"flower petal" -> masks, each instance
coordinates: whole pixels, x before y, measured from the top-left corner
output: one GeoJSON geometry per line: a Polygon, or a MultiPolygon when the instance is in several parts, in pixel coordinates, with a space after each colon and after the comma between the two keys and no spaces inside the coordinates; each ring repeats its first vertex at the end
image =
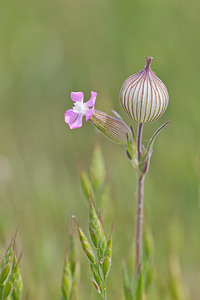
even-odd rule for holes
{"type": "Polygon", "coordinates": [[[94,107],[92,108],[87,110],[85,114],[86,120],[87,121],[90,119],[94,112],[94,107]]]}
{"type": "Polygon", "coordinates": [[[92,91],[91,92],[91,98],[85,103],[87,107],[90,107],[95,105],[96,97],[97,97],[97,93],[92,91]]]}
{"type": "Polygon", "coordinates": [[[66,111],[65,114],[65,122],[68,124],[73,123],[78,116],[79,115],[72,110],[74,109],[70,109],[66,111]]]}
{"type": "Polygon", "coordinates": [[[82,127],[82,120],[83,116],[79,115],[78,116],[73,123],[68,124],[71,130],[72,129],[78,128],[82,127]]]}
{"type": "Polygon", "coordinates": [[[84,97],[83,92],[71,92],[71,98],[74,102],[79,101],[83,101],[84,97]]]}

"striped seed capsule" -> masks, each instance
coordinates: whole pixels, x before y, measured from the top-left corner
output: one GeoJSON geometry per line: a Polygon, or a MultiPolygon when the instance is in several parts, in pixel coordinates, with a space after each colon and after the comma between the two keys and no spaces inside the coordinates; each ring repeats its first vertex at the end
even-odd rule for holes
{"type": "Polygon", "coordinates": [[[121,120],[117,118],[111,116],[103,112],[96,110],[94,110],[94,112],[90,119],[90,121],[93,125],[113,142],[126,145],[127,141],[127,137],[130,141],[132,137],[132,133],[129,127],[121,120]]]}
{"type": "Polygon", "coordinates": [[[167,107],[168,103],[169,97],[167,89],[165,85],[156,75],[150,68],[152,57],[147,57],[146,60],[147,62],[145,68],[141,71],[127,78],[124,82],[121,89],[120,94],[120,102],[122,107],[128,116],[135,121],[143,124],[152,122],[158,120],[165,111],[167,107]]]}

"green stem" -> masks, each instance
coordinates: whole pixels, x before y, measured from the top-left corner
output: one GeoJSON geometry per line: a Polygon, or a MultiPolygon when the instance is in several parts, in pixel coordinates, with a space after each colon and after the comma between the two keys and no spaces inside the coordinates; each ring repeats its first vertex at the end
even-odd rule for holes
{"type": "Polygon", "coordinates": [[[106,280],[104,280],[104,298],[102,299],[107,300],[107,295],[106,284],[106,280]]]}

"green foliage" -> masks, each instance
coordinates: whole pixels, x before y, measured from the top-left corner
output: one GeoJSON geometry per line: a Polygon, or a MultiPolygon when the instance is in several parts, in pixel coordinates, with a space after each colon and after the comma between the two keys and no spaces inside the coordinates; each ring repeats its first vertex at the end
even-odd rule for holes
{"type": "Polygon", "coordinates": [[[154,279],[155,268],[154,259],[154,243],[152,234],[149,227],[147,226],[146,225],[144,229],[143,240],[143,264],[144,284],[144,288],[146,293],[148,293],[148,291],[154,279]]]}
{"type": "Polygon", "coordinates": [[[99,207],[100,207],[107,201],[109,190],[109,185],[106,176],[105,164],[101,150],[101,149],[98,143],[96,142],[94,146],[94,148],[92,156],[88,175],[79,162],[78,167],[81,184],[82,190],[85,197],[88,202],[90,202],[90,198],[95,199],[95,200],[99,207]]]}
{"type": "Polygon", "coordinates": [[[132,287],[128,273],[125,261],[124,259],[122,262],[122,274],[123,284],[125,300],[133,300],[133,294],[132,287]]]}
{"type": "Polygon", "coordinates": [[[94,197],[94,193],[92,185],[90,180],[87,174],[79,163],[79,172],[81,184],[82,189],[83,193],[85,196],[86,198],[88,202],[90,198],[90,197],[94,197]]]}
{"type": "Polygon", "coordinates": [[[22,294],[23,286],[22,278],[19,267],[19,259],[16,252],[15,238],[13,238],[10,245],[7,250],[0,266],[0,299],[3,300],[19,300],[22,298],[22,294]]]}
{"type": "Polygon", "coordinates": [[[187,287],[184,285],[182,277],[182,273],[179,260],[177,256],[178,255],[173,254],[172,256],[171,254],[169,265],[170,269],[169,284],[169,288],[171,295],[171,297],[175,300],[188,300],[190,299],[188,294],[187,287]]]}
{"type": "Polygon", "coordinates": [[[62,292],[62,300],[78,300],[79,298],[79,262],[77,261],[76,254],[74,236],[73,234],[69,234],[68,243],[68,248],[65,256],[65,260],[61,286],[62,292]]]}
{"type": "Polygon", "coordinates": [[[62,282],[62,287],[63,299],[67,300],[70,299],[72,287],[72,274],[69,261],[67,254],[66,257],[64,267],[62,282]]]}
{"type": "MultiPolygon", "coordinates": [[[[164,296],[164,300],[189,300],[190,298],[186,285],[183,283],[182,274],[178,257],[174,254],[170,256],[169,271],[168,277],[165,278],[165,285],[160,288],[161,283],[159,278],[155,278],[156,267],[154,263],[154,258],[155,254],[154,243],[150,229],[147,225],[144,230],[143,241],[143,255],[142,268],[138,275],[129,276],[125,261],[123,259],[122,268],[122,275],[125,300],[145,300],[151,297],[151,287],[154,286],[155,294],[153,299],[159,299],[164,296]]],[[[88,259],[92,276],[91,280],[98,294],[105,300],[107,291],[106,281],[112,264],[112,229],[109,237],[107,240],[101,215],[96,208],[89,192],[89,230],[91,241],[89,240],[74,218],[75,223],[78,231],[82,247],[88,259]]],[[[0,300],[18,300],[22,299],[23,284],[19,266],[20,259],[17,255],[16,249],[15,238],[13,238],[4,256],[0,266],[0,300]]],[[[62,300],[80,300],[79,291],[79,282],[80,276],[79,263],[77,260],[74,237],[74,234],[69,234],[68,243],[68,248],[66,253],[61,286],[62,292],[62,300]]],[[[93,166],[93,172],[95,172],[94,164],[93,166]]],[[[30,296],[27,294],[26,299],[30,296]]]]}
{"type": "Polygon", "coordinates": [[[96,143],[94,147],[91,163],[90,168],[90,177],[93,185],[95,189],[101,189],[104,183],[105,179],[105,164],[101,150],[101,149],[98,143],[96,143]]]}
{"type": "Polygon", "coordinates": [[[137,276],[137,280],[136,287],[135,296],[134,300],[142,300],[144,299],[143,284],[143,273],[141,270],[140,272],[137,276]]]}
{"type": "Polygon", "coordinates": [[[89,241],[83,231],[79,226],[77,222],[73,216],[78,231],[81,244],[85,254],[88,257],[93,278],[91,279],[94,286],[100,296],[105,300],[106,286],[106,279],[109,273],[111,265],[112,257],[112,229],[110,236],[108,240],[104,231],[104,227],[102,221],[97,213],[92,199],[90,199],[89,227],[90,236],[92,243],[91,245],[89,241]]]}

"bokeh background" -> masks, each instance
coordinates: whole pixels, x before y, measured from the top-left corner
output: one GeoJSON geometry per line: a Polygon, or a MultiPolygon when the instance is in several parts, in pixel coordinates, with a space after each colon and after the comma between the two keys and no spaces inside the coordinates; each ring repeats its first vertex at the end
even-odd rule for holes
{"type": "MultiPolygon", "coordinates": [[[[164,286],[168,271],[168,265],[171,252],[175,252],[179,257],[183,274],[183,281],[188,287],[192,299],[199,299],[200,289],[199,279],[200,275],[200,188],[199,181],[200,133],[200,72],[200,26],[199,17],[200,5],[198,1],[174,0],[58,0],[12,1],[1,0],[0,7],[0,257],[1,259],[12,235],[18,230],[17,236],[19,252],[23,249],[21,268],[24,279],[25,292],[30,289],[32,299],[60,299],[61,295],[60,287],[68,228],[69,215],[73,213],[86,230],[88,219],[88,208],[80,189],[76,160],[80,158],[86,169],[88,168],[96,135],[94,128],[88,123],[84,122],[83,128],[71,132],[64,122],[64,111],[72,106],[70,91],[83,91],[87,100],[91,90],[98,92],[96,108],[109,113],[111,109],[116,109],[130,125],[132,120],[127,119],[119,104],[119,92],[124,79],[144,68],[146,56],[153,56],[152,69],[165,83],[169,91],[170,99],[168,109],[161,119],[154,124],[146,125],[144,129],[144,144],[158,126],[170,119],[170,124],[159,137],[155,144],[149,172],[146,179],[145,194],[145,214],[154,237],[155,245],[155,266],[164,286]]],[[[134,228],[136,177],[126,157],[123,147],[113,144],[100,135],[99,140],[106,163],[106,167],[111,187],[111,198],[104,208],[104,218],[107,228],[114,220],[113,266],[108,283],[109,299],[122,299],[121,268],[121,259],[130,257],[134,228]]],[[[82,299],[94,299],[85,257],[79,249],[79,257],[82,268],[82,299]]]]}

